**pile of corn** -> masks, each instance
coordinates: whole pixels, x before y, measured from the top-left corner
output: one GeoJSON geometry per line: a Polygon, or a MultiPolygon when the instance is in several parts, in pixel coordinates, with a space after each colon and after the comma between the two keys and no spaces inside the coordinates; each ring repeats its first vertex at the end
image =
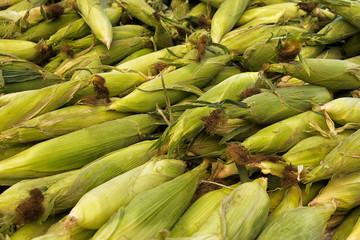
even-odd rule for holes
{"type": "Polygon", "coordinates": [[[110,2],[94,0],[0,0],[0,240],[56,239],[67,240],[145,240],[150,239],[233,240],[360,240],[360,0],[114,0],[110,2]]]}

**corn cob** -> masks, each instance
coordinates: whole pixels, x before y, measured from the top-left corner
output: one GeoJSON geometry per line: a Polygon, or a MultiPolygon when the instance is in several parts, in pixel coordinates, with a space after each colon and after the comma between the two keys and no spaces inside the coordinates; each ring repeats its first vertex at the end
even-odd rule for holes
{"type": "MultiPolygon", "coordinates": [[[[177,148],[187,140],[191,139],[204,128],[204,124],[200,117],[209,115],[213,109],[209,107],[200,107],[202,108],[189,109],[184,112],[173,126],[171,126],[169,130],[163,134],[160,144],[162,145],[162,151],[172,154],[177,148]]],[[[258,77],[257,73],[240,73],[229,78],[220,83],[202,95],[198,100],[210,102],[219,102],[225,99],[237,100],[239,98],[239,94],[247,88],[254,87],[258,77]]]]}
{"type": "Polygon", "coordinates": [[[222,56],[211,58],[199,63],[194,63],[174,71],[158,77],[141,85],[130,94],[110,105],[110,109],[123,112],[146,112],[155,110],[157,105],[161,108],[166,107],[166,102],[162,88],[162,80],[163,78],[166,89],[175,89],[173,90],[168,90],[169,94],[169,101],[173,103],[178,101],[189,95],[187,92],[181,91],[175,91],[183,86],[193,85],[197,87],[204,87],[217,73],[223,69],[225,65],[230,59],[230,55],[222,55],[222,56]],[[175,88],[177,84],[178,88],[175,88]]]}
{"type": "Polygon", "coordinates": [[[360,176],[359,172],[354,172],[354,173],[337,177],[333,177],[328,183],[320,192],[318,196],[309,203],[309,206],[314,206],[325,203],[334,201],[336,203],[338,211],[346,211],[351,209],[359,205],[360,196],[356,190],[359,185],[360,176]]]}
{"type": "Polygon", "coordinates": [[[245,25],[252,21],[256,19],[262,19],[260,18],[270,17],[270,18],[275,16],[276,17],[271,19],[273,20],[267,23],[276,23],[281,20],[290,20],[298,18],[305,15],[307,13],[297,7],[296,3],[290,2],[286,2],[284,3],[280,3],[268,5],[261,7],[254,8],[246,10],[236,24],[236,26],[240,26],[245,25]]]}
{"type": "Polygon", "coordinates": [[[321,0],[320,2],[328,7],[329,7],[334,10],[345,19],[352,24],[357,27],[360,28],[360,20],[359,16],[360,8],[360,2],[356,1],[346,0],[321,0]]]}
{"type": "Polygon", "coordinates": [[[201,0],[201,2],[203,2],[215,8],[219,8],[220,6],[224,1],[225,0],[201,0]]]}
{"type": "Polygon", "coordinates": [[[45,212],[40,220],[44,220],[48,218],[50,214],[61,212],[75,206],[79,199],[92,189],[108,181],[149,161],[154,155],[156,151],[149,149],[154,142],[155,141],[143,141],[118,150],[110,153],[81,168],[76,174],[63,179],[54,184],[44,193],[45,199],[45,212]],[[132,153],[137,152],[136,156],[132,153]]]}
{"type": "Polygon", "coordinates": [[[151,189],[180,175],[184,172],[186,164],[180,160],[166,159],[161,160],[154,158],[153,160],[146,163],[106,182],[93,189],[84,195],[70,212],[66,221],[70,225],[75,224],[88,229],[99,229],[119,208],[124,207],[135,197],[139,194],[147,190],[151,189]],[[92,206],[92,211],[88,212],[88,206],[92,206]]]}
{"type": "Polygon", "coordinates": [[[68,102],[78,90],[83,88],[89,84],[89,81],[77,81],[67,82],[47,87],[37,90],[31,90],[12,95],[11,100],[4,106],[0,108],[0,118],[3,119],[0,123],[0,131],[3,131],[13,126],[22,122],[30,119],[35,116],[54,110],[68,102]],[[20,113],[18,109],[23,109],[20,113]]]}
{"type": "Polygon", "coordinates": [[[354,227],[360,217],[360,207],[358,207],[353,210],[337,228],[332,238],[332,240],[342,240],[347,239],[354,227]]]}
{"type": "MultiPolygon", "coordinates": [[[[111,72],[101,73],[88,78],[96,81],[99,77],[105,79],[105,84],[109,91],[109,95],[110,97],[122,95],[127,92],[131,91],[135,87],[149,80],[146,76],[140,73],[132,72],[111,72]]],[[[94,95],[94,90],[93,86],[88,86],[76,92],[73,97],[69,102],[70,105],[86,99],[94,95]]]]}
{"type": "Polygon", "coordinates": [[[329,153],[323,160],[322,164],[316,167],[311,171],[303,178],[303,182],[306,183],[317,181],[324,179],[329,179],[336,173],[350,173],[359,170],[358,160],[359,156],[358,149],[358,139],[360,134],[360,130],[358,130],[346,138],[329,153]]]}
{"type": "Polygon", "coordinates": [[[14,222],[20,224],[28,223],[36,220],[40,218],[44,212],[44,207],[43,202],[39,201],[32,201],[42,197],[47,188],[48,188],[58,181],[67,177],[75,174],[78,170],[76,170],[38,179],[28,180],[22,181],[12,186],[5,191],[0,195],[0,214],[3,216],[8,216],[11,222],[14,222]],[[34,196],[34,197],[29,199],[29,196],[34,196]]]}
{"type": "Polygon", "coordinates": [[[106,106],[97,106],[75,105],[49,112],[29,120],[19,125],[5,131],[0,134],[1,143],[23,143],[40,141],[52,138],[85,128],[93,125],[127,116],[127,114],[108,111],[106,106]]]}
{"type": "Polygon", "coordinates": [[[138,195],[124,208],[120,208],[118,213],[97,231],[93,238],[94,240],[101,239],[125,239],[129,238],[134,239],[151,239],[160,229],[170,229],[187,208],[200,180],[206,173],[206,169],[210,163],[204,162],[203,164],[188,172],[172,180],[162,184],[150,190],[144,192],[138,195]],[[166,214],[167,218],[163,219],[166,214]]]}
{"type": "Polygon", "coordinates": [[[267,218],[266,223],[266,225],[270,224],[275,218],[284,212],[290,210],[290,209],[294,209],[301,206],[301,191],[299,187],[300,186],[295,185],[288,188],[282,200],[279,204],[271,213],[267,218]]]}
{"type": "Polygon", "coordinates": [[[81,13],[82,17],[87,24],[91,29],[96,38],[99,39],[109,50],[111,45],[113,36],[112,25],[110,21],[106,15],[103,8],[98,0],[76,0],[77,7],[81,13]]]}
{"type": "Polygon", "coordinates": [[[286,211],[273,220],[269,225],[267,225],[258,238],[258,240],[273,239],[280,239],[278,240],[287,239],[306,239],[321,240],[324,233],[327,221],[334,212],[336,208],[335,203],[329,203],[313,207],[301,207],[286,211]]]}
{"type": "Polygon", "coordinates": [[[223,199],[219,207],[209,218],[193,236],[211,235],[219,235],[224,238],[233,239],[239,239],[250,240],[255,239],[261,230],[265,223],[267,214],[268,214],[270,203],[269,198],[266,192],[267,180],[263,179],[258,179],[251,182],[244,183],[237,187],[227,196],[223,199]]]}
{"type": "Polygon", "coordinates": [[[4,39],[0,39],[0,53],[13,55],[19,58],[31,61],[35,60],[38,57],[39,51],[37,48],[37,44],[33,42],[29,41],[22,40],[4,39]]]}
{"type": "Polygon", "coordinates": [[[37,42],[41,40],[42,39],[47,39],[61,28],[66,26],[70,23],[79,19],[79,17],[76,13],[72,12],[67,12],[57,19],[53,21],[45,21],[41,22],[36,25],[33,26],[28,29],[21,35],[16,39],[23,40],[25,40],[37,42]]]}
{"type": "Polygon", "coordinates": [[[319,36],[315,37],[315,41],[320,43],[324,45],[327,44],[331,44],[337,42],[355,34],[360,31],[359,30],[359,29],[345,20],[344,18],[340,17],[339,17],[328,24],[318,31],[317,35],[319,36]]]}
{"type": "Polygon", "coordinates": [[[154,13],[155,18],[154,19],[155,32],[154,35],[154,40],[156,47],[156,49],[161,49],[173,46],[174,45],[170,30],[168,29],[166,25],[160,18],[159,14],[154,13]]]}
{"type": "Polygon", "coordinates": [[[337,98],[325,104],[321,107],[321,110],[326,112],[329,115],[332,120],[339,124],[344,125],[348,123],[359,123],[360,121],[359,119],[360,115],[359,111],[360,109],[360,100],[356,98],[344,97],[340,98],[337,98]]]}
{"type": "Polygon", "coordinates": [[[354,89],[360,87],[360,80],[358,68],[359,64],[353,63],[345,60],[329,59],[319,59],[309,58],[305,60],[307,66],[304,66],[301,62],[283,63],[274,64],[270,65],[268,71],[273,72],[278,72],[285,73],[293,77],[298,78],[304,81],[312,84],[326,87],[330,89],[338,90],[345,89],[354,89]]]}
{"type": "Polygon", "coordinates": [[[188,44],[182,44],[184,45],[179,45],[165,49],[160,50],[143,56],[121,64],[116,65],[116,68],[124,70],[131,70],[140,72],[144,74],[150,75],[154,75],[158,73],[156,69],[156,65],[161,62],[164,62],[160,59],[174,59],[174,55],[170,54],[169,50],[177,56],[182,57],[187,53],[193,48],[193,46],[188,44]]]}
{"type": "Polygon", "coordinates": [[[0,181],[2,185],[6,185],[11,184],[23,179],[45,176],[81,167],[86,164],[107,153],[132,144],[140,140],[144,134],[149,134],[157,128],[156,120],[148,115],[135,115],[102,123],[39,143],[28,149],[12,157],[0,162],[1,167],[0,174],[0,181]],[[44,167],[44,159],[46,159],[46,163],[44,167]]]}
{"type": "Polygon", "coordinates": [[[264,39],[268,39],[272,37],[278,37],[286,34],[287,33],[291,33],[295,35],[297,34],[304,33],[308,30],[293,26],[287,26],[265,25],[258,25],[248,29],[236,29],[224,35],[220,43],[229,49],[229,50],[233,50],[240,54],[244,53],[245,50],[252,45],[257,42],[264,39]]]}
{"type": "Polygon", "coordinates": [[[332,93],[325,88],[318,86],[300,86],[298,87],[277,88],[273,91],[266,91],[246,98],[241,102],[246,103],[247,107],[243,108],[238,106],[230,107],[225,111],[230,118],[243,118],[249,121],[261,124],[271,124],[306,111],[310,110],[313,105],[322,104],[328,102],[332,99],[332,93]],[[269,112],[268,109],[275,109],[269,112]]]}
{"type": "Polygon", "coordinates": [[[360,39],[360,33],[357,33],[348,39],[342,47],[342,48],[345,53],[347,57],[354,57],[360,55],[360,43],[359,45],[360,39]]]}
{"type": "Polygon", "coordinates": [[[52,224],[53,225],[58,219],[59,221],[58,217],[54,218],[40,224],[38,222],[34,222],[28,223],[23,226],[10,236],[11,240],[30,240],[45,234],[52,224]]]}
{"type": "Polygon", "coordinates": [[[93,235],[95,231],[90,229],[80,228],[82,227],[75,226],[70,230],[68,230],[64,229],[65,219],[66,221],[66,217],[65,215],[62,219],[50,226],[50,227],[47,232],[43,235],[33,239],[34,240],[66,240],[71,239],[82,240],[86,240],[90,239],[93,235]]]}
{"type": "MultiPolygon", "coordinates": [[[[197,232],[204,223],[211,215],[220,205],[222,200],[231,193],[232,189],[230,188],[222,188],[217,190],[211,191],[207,193],[195,201],[186,211],[176,223],[171,230],[171,235],[169,236],[174,238],[178,237],[190,237],[193,233],[197,232]]],[[[234,188],[235,186],[231,186],[234,188]]]]}
{"type": "MultiPolygon", "coordinates": [[[[86,35],[90,34],[90,29],[87,24],[86,24],[84,19],[79,19],[75,21],[64,27],[60,29],[54,34],[46,41],[46,44],[56,44],[65,39],[74,39],[86,36],[86,35]]],[[[105,7],[104,12],[113,26],[114,25],[119,21],[122,12],[122,8],[106,8],[105,7]]]]}
{"type": "Polygon", "coordinates": [[[346,131],[336,135],[335,137],[326,138],[322,136],[315,136],[309,137],[299,142],[286,153],[282,157],[285,161],[295,166],[302,165],[305,167],[315,167],[319,165],[321,161],[325,158],[328,153],[332,151],[338,144],[353,133],[352,131],[346,131]]]}
{"type": "Polygon", "coordinates": [[[150,26],[154,27],[154,18],[153,14],[155,10],[143,0],[118,0],[117,2],[132,16],[136,18],[146,24],[150,26]]]}
{"type": "Polygon", "coordinates": [[[251,0],[225,0],[220,6],[213,16],[211,23],[211,37],[213,42],[219,43],[223,36],[227,33],[234,27],[236,23],[240,18],[250,1],[251,0]]]}

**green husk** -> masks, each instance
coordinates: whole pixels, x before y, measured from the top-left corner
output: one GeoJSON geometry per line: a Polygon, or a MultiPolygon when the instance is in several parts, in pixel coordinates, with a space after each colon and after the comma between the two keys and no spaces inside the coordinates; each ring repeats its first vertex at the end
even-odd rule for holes
{"type": "Polygon", "coordinates": [[[263,92],[246,98],[241,102],[246,103],[247,107],[243,107],[235,105],[226,109],[226,114],[231,118],[242,118],[255,123],[264,124],[272,124],[298,114],[312,109],[313,105],[320,105],[331,101],[332,97],[332,93],[324,87],[316,86],[299,86],[295,87],[277,88],[272,91],[263,91],[263,92]]]}
{"type": "Polygon", "coordinates": [[[348,39],[342,47],[343,51],[345,52],[346,56],[350,58],[350,57],[354,57],[360,55],[360,33],[357,33],[348,39]]]}
{"type": "Polygon", "coordinates": [[[358,162],[359,156],[359,144],[360,130],[358,130],[352,134],[341,142],[323,159],[322,164],[316,167],[306,175],[303,179],[303,183],[308,183],[317,181],[325,179],[330,179],[334,174],[341,173],[347,174],[359,170],[359,166],[358,162]]]}
{"type": "Polygon", "coordinates": [[[65,80],[58,75],[54,74],[40,70],[29,70],[25,69],[21,70],[12,70],[4,69],[0,71],[0,93],[8,94],[9,93],[30,90],[38,89],[59,83],[65,80]]]}
{"type": "Polygon", "coordinates": [[[350,234],[354,228],[355,225],[360,217],[360,207],[358,207],[353,210],[337,228],[334,234],[331,239],[332,240],[342,240],[347,239],[347,238],[350,234]]]}
{"type": "Polygon", "coordinates": [[[288,188],[282,200],[279,204],[271,213],[267,218],[266,223],[266,225],[270,224],[275,218],[284,212],[290,210],[290,209],[294,209],[300,206],[302,206],[301,201],[301,191],[299,187],[300,186],[295,185],[288,188]]]}
{"type": "Polygon", "coordinates": [[[223,0],[202,0],[200,1],[210,5],[211,6],[217,8],[219,8],[222,3],[225,1],[223,0]]]}
{"type": "Polygon", "coordinates": [[[146,24],[150,26],[155,27],[153,14],[155,10],[143,0],[117,0],[118,3],[132,16],[136,18],[146,24]]]}
{"type": "Polygon", "coordinates": [[[323,128],[326,126],[325,119],[323,115],[319,113],[311,111],[307,111],[283,120],[266,127],[256,133],[245,140],[241,145],[245,147],[249,151],[252,153],[266,154],[270,154],[275,153],[284,152],[288,150],[295,145],[300,141],[314,134],[311,130],[309,123],[311,121],[313,121],[323,128]]]}
{"type": "Polygon", "coordinates": [[[45,200],[48,204],[42,220],[46,219],[48,215],[54,212],[61,212],[74,206],[82,196],[92,189],[110,180],[147,162],[154,156],[156,151],[151,149],[150,148],[154,142],[153,140],[146,140],[120,149],[109,153],[97,159],[96,160],[80,169],[76,176],[66,178],[50,187],[45,194],[45,200]]]}
{"type": "Polygon", "coordinates": [[[0,141],[4,143],[24,143],[40,141],[52,138],[85,128],[93,125],[127,116],[127,114],[108,111],[106,106],[97,106],[75,105],[76,106],[71,106],[52,111],[31,119],[1,133],[0,134],[0,141]]]}
{"type": "Polygon", "coordinates": [[[258,179],[251,182],[244,183],[237,187],[227,196],[223,199],[218,209],[216,210],[193,236],[214,235],[218,235],[224,238],[250,240],[255,239],[260,232],[265,223],[270,205],[270,201],[265,189],[267,186],[267,180],[263,179],[258,179]]]}
{"type": "Polygon", "coordinates": [[[188,0],[172,0],[170,5],[174,15],[176,18],[177,19],[182,19],[187,13],[190,9],[190,5],[188,0]]]}
{"type": "Polygon", "coordinates": [[[309,203],[309,206],[314,206],[330,202],[335,202],[337,207],[337,211],[346,211],[351,209],[360,205],[359,201],[360,197],[359,190],[360,172],[356,172],[346,175],[341,175],[333,177],[324,188],[320,192],[318,196],[309,203]]]}
{"type": "MultiPolygon", "coordinates": [[[[199,229],[204,223],[220,205],[225,196],[229,195],[233,189],[229,188],[222,188],[217,190],[211,191],[205,194],[194,202],[186,211],[171,229],[171,233],[170,237],[189,237],[193,234],[199,230],[199,229]]],[[[235,185],[231,187],[236,187],[235,185]]]]}
{"type": "Polygon", "coordinates": [[[79,202],[73,207],[68,216],[66,222],[71,228],[71,225],[75,224],[88,229],[98,229],[109,220],[112,214],[116,212],[119,208],[124,207],[129,204],[134,197],[143,192],[154,188],[184,173],[186,165],[183,161],[172,159],[165,159],[153,158],[153,160],[118,176],[98,186],[90,191],[80,198],[79,202]],[[91,205],[92,211],[88,210],[91,205]]]}
{"type": "Polygon", "coordinates": [[[217,74],[206,87],[205,89],[206,91],[220,83],[230,77],[234,75],[239,74],[242,72],[238,67],[234,66],[227,66],[217,74]]]}
{"type": "Polygon", "coordinates": [[[344,58],[341,48],[329,48],[331,49],[327,49],[320,53],[316,58],[325,59],[339,59],[339,60],[344,58]]]}
{"type": "MultiPolygon", "coordinates": [[[[60,107],[72,99],[73,95],[79,90],[85,87],[89,84],[89,81],[80,80],[78,81],[65,82],[63,83],[54,85],[37,90],[32,90],[21,92],[17,94],[11,94],[11,100],[4,100],[9,102],[4,106],[0,108],[0,117],[2,120],[0,123],[0,131],[3,131],[12,127],[13,126],[37,116],[56,109],[60,107]]],[[[5,99],[8,94],[3,96],[5,99]]]]}
{"type": "MultiPolygon", "coordinates": [[[[79,19],[73,22],[72,22],[68,25],[60,29],[54,34],[46,41],[46,44],[56,44],[66,39],[71,39],[69,40],[80,38],[85,36],[91,33],[91,29],[89,27],[86,23],[84,19],[79,19]]],[[[122,12],[122,8],[105,8],[104,11],[112,25],[115,25],[119,20],[122,12]]]]}
{"type": "Polygon", "coordinates": [[[295,166],[302,165],[307,168],[308,167],[312,168],[318,166],[322,160],[326,157],[326,155],[330,152],[342,141],[353,133],[353,131],[346,131],[338,134],[336,136],[328,138],[321,136],[312,136],[305,139],[299,142],[286,153],[282,157],[285,161],[295,166]]]}
{"type": "Polygon", "coordinates": [[[125,58],[121,61],[118,63],[121,64],[131,60],[136,59],[139,57],[149,54],[153,52],[153,49],[149,48],[144,48],[142,49],[141,49],[131,54],[125,58]]]}
{"type": "Polygon", "coordinates": [[[83,79],[89,77],[94,74],[101,73],[102,71],[101,66],[102,68],[102,63],[98,55],[94,53],[93,57],[90,57],[81,62],[77,65],[75,69],[72,70],[72,73],[70,73],[71,77],[70,76],[70,81],[78,80],[83,79]]]}
{"type": "Polygon", "coordinates": [[[79,15],[73,12],[67,12],[57,19],[53,21],[45,21],[41,22],[36,25],[33,26],[28,29],[21,35],[16,39],[18,39],[32,41],[37,42],[41,40],[42,39],[47,39],[54,34],[61,28],[66,26],[70,23],[79,19],[79,15]]]}
{"type": "MultiPolygon", "coordinates": [[[[175,123],[171,126],[169,130],[164,133],[161,139],[162,151],[172,154],[175,151],[185,142],[195,137],[204,127],[204,123],[201,119],[201,117],[208,116],[213,109],[213,108],[205,106],[193,109],[189,109],[185,111],[175,123]]],[[[198,98],[199,101],[215,102],[219,102],[225,99],[238,100],[239,94],[247,88],[254,87],[258,77],[258,73],[251,73],[241,73],[233,76],[227,79],[215,86],[198,98]]]]}
{"type": "Polygon", "coordinates": [[[236,23],[240,18],[249,4],[250,0],[225,0],[220,6],[214,15],[211,21],[211,37],[213,42],[219,43],[223,36],[227,33],[234,27],[236,23]]]}
{"type": "Polygon", "coordinates": [[[184,45],[179,45],[147,54],[141,57],[131,60],[127,62],[116,65],[116,68],[124,70],[131,70],[140,72],[147,75],[154,75],[159,74],[155,67],[158,63],[165,62],[161,59],[176,59],[175,56],[182,57],[190,51],[194,47],[190,44],[182,44],[184,45]]]}
{"type": "Polygon", "coordinates": [[[337,98],[321,106],[321,110],[326,112],[330,117],[332,120],[339,124],[344,125],[350,123],[360,123],[360,99],[356,98],[346,97],[340,97],[342,98],[337,98]]]}
{"type": "Polygon", "coordinates": [[[66,216],[65,215],[62,219],[52,225],[44,235],[38,237],[33,239],[34,240],[66,240],[70,239],[83,240],[87,240],[91,238],[95,232],[94,230],[82,228],[77,226],[74,226],[71,230],[67,229],[64,228],[65,220],[66,220],[66,216]]]}
{"type": "Polygon", "coordinates": [[[276,209],[276,207],[280,204],[284,197],[287,191],[287,189],[285,188],[279,188],[275,190],[268,193],[270,201],[270,212],[271,212],[276,209]]]}
{"type": "Polygon", "coordinates": [[[326,6],[334,10],[345,19],[352,24],[357,27],[360,28],[360,13],[359,15],[360,9],[360,2],[351,0],[321,0],[320,2],[326,6]]]}
{"type": "Polygon", "coordinates": [[[343,18],[339,17],[328,24],[318,31],[317,34],[318,36],[315,37],[315,41],[318,42],[323,45],[328,44],[336,43],[337,42],[353,35],[360,31],[359,28],[358,28],[351,24],[343,18]]]}
{"type": "Polygon", "coordinates": [[[303,10],[299,9],[295,2],[285,2],[284,3],[280,3],[268,5],[261,7],[252,8],[245,11],[239,20],[235,25],[240,26],[245,25],[255,20],[267,18],[271,18],[271,21],[265,21],[268,23],[276,23],[279,21],[283,20],[283,21],[296,19],[306,14],[303,10]]]}
{"type": "Polygon", "coordinates": [[[308,83],[309,83],[326,87],[330,89],[338,90],[347,89],[354,89],[360,87],[360,81],[359,64],[353,63],[345,60],[329,59],[319,59],[309,58],[304,60],[305,63],[298,61],[293,62],[289,63],[278,63],[270,65],[268,71],[273,72],[278,72],[290,75],[293,77],[298,78],[308,83]]]}
{"type": "Polygon", "coordinates": [[[151,40],[147,37],[135,37],[133,38],[123,39],[121,40],[113,41],[110,49],[108,49],[103,45],[98,45],[88,52],[75,58],[68,58],[66,61],[62,62],[60,66],[56,69],[55,73],[61,75],[68,75],[72,70],[76,69],[81,62],[90,57],[94,57],[98,54],[102,62],[102,64],[109,65],[113,64],[121,60],[126,57],[132,53],[137,51],[143,48],[151,45],[151,40]]]}
{"type": "Polygon", "coordinates": [[[39,178],[40,179],[24,180],[19,182],[13,185],[2,193],[0,196],[0,214],[3,219],[7,218],[9,222],[17,223],[21,225],[25,223],[31,222],[36,220],[40,218],[42,214],[41,209],[43,206],[38,204],[30,206],[34,208],[33,212],[25,207],[18,208],[19,204],[24,203],[29,196],[29,192],[34,189],[36,189],[43,194],[50,187],[57,182],[69,176],[76,174],[77,170],[67,172],[47,177],[39,178]]]}
{"type": "Polygon", "coordinates": [[[277,48],[281,42],[281,38],[277,37],[269,39],[264,39],[255,43],[249,47],[245,50],[243,55],[246,69],[248,69],[252,71],[258,71],[262,69],[264,63],[272,63],[277,61],[278,56],[278,52],[277,48]]]}
{"type": "Polygon", "coordinates": [[[8,158],[17,154],[20,152],[25,150],[33,145],[32,143],[27,143],[29,144],[0,144],[0,160],[2,160],[8,158]]]}
{"type": "Polygon", "coordinates": [[[185,89],[187,87],[194,87],[200,88],[206,85],[217,73],[223,69],[226,64],[230,59],[230,55],[222,55],[222,56],[211,58],[198,63],[193,63],[181,68],[149,81],[142,84],[135,90],[123,98],[110,105],[110,109],[122,112],[147,112],[155,110],[157,106],[163,109],[166,105],[166,101],[163,89],[162,88],[162,79],[164,80],[164,84],[167,89],[168,96],[170,103],[174,103],[184,98],[189,95],[189,90],[185,89]]]}
{"type": "Polygon", "coordinates": [[[293,240],[304,239],[321,240],[324,234],[326,226],[326,222],[334,212],[336,208],[335,203],[329,203],[313,207],[301,207],[286,211],[277,217],[268,225],[267,225],[258,238],[258,240],[268,240],[273,239],[284,240],[282,239],[293,240]]]}
{"type": "Polygon", "coordinates": [[[307,32],[307,30],[305,29],[289,25],[287,26],[265,25],[258,25],[251,28],[245,29],[236,29],[226,34],[222,39],[220,43],[226,47],[230,50],[233,50],[240,54],[244,53],[245,50],[252,45],[257,42],[265,39],[269,39],[273,37],[279,37],[288,33],[296,35],[298,34],[307,32]]]}
{"type": "Polygon", "coordinates": [[[33,222],[26,224],[19,229],[13,234],[10,237],[11,240],[30,240],[40,236],[46,233],[49,228],[58,220],[58,217],[53,218],[41,223],[41,224],[37,222],[33,222]]]}
{"type": "Polygon", "coordinates": [[[19,58],[31,61],[35,60],[38,57],[39,53],[38,45],[36,43],[29,41],[24,40],[6,39],[0,39],[0,53],[5,54],[13,55],[19,58]]]}
{"type": "Polygon", "coordinates": [[[113,36],[112,25],[109,19],[105,13],[103,8],[98,0],[76,0],[76,4],[84,20],[91,29],[92,33],[109,49],[111,45],[113,36]]]}
{"type": "MultiPolygon", "coordinates": [[[[113,27],[113,41],[121,40],[129,38],[137,37],[141,37],[150,36],[154,34],[149,30],[142,26],[127,24],[129,25],[125,25],[117,26],[113,27]]],[[[95,46],[100,44],[102,43],[98,40],[97,40],[92,34],[76,40],[62,40],[61,44],[57,47],[55,48],[57,49],[63,46],[67,46],[69,48],[75,53],[77,53],[88,48],[90,48],[94,45],[95,46]]]]}
{"type": "Polygon", "coordinates": [[[93,240],[102,239],[102,240],[109,239],[152,239],[158,231],[164,229],[170,229],[187,208],[196,189],[199,182],[206,173],[206,169],[209,165],[209,162],[204,162],[203,164],[188,172],[172,180],[162,184],[150,190],[144,192],[138,195],[124,208],[120,208],[118,213],[100,229],[94,236],[93,240]]]}
{"type": "MultiPolygon", "coordinates": [[[[99,76],[105,79],[105,86],[108,88],[110,97],[118,96],[128,92],[135,88],[137,86],[149,80],[146,76],[140,73],[130,71],[128,72],[123,72],[116,71],[112,72],[100,73],[88,78],[93,79],[94,77],[99,76]]],[[[86,99],[92,96],[95,96],[94,87],[90,85],[76,92],[73,97],[69,102],[70,105],[74,104],[82,100],[86,101],[86,99]]]]}
{"type": "Polygon", "coordinates": [[[149,134],[157,128],[157,123],[155,119],[145,114],[141,114],[127,117],[102,123],[39,143],[28,149],[14,156],[0,162],[1,169],[0,172],[0,184],[7,185],[15,183],[23,179],[40,177],[63,172],[81,167],[90,162],[107,153],[132,144],[140,140],[145,134],[149,134]]]}
{"type": "Polygon", "coordinates": [[[303,206],[307,206],[318,194],[323,187],[325,187],[328,181],[324,180],[326,181],[321,181],[313,183],[310,185],[305,185],[300,183],[301,193],[302,204],[303,206]]]}

